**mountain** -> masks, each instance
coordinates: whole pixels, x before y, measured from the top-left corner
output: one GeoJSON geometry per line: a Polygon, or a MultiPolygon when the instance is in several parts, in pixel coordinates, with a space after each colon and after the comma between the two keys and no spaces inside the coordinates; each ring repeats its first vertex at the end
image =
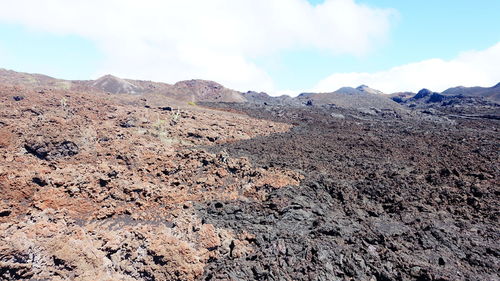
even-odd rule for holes
{"type": "Polygon", "coordinates": [[[275,97],[273,96],[269,96],[267,93],[263,92],[248,91],[248,92],[242,94],[248,103],[258,104],[265,105],[281,105],[300,106],[301,102],[295,98],[293,98],[287,95],[283,95],[275,97]]]}
{"type": "Polygon", "coordinates": [[[298,96],[297,99],[301,100],[305,103],[314,105],[333,104],[340,107],[351,108],[373,108],[371,107],[382,109],[394,109],[401,108],[398,104],[385,96],[385,95],[378,94],[383,92],[381,92],[363,85],[357,88],[347,87],[343,87],[334,92],[328,93],[304,93],[298,96]]]}
{"type": "Polygon", "coordinates": [[[107,75],[95,80],[87,81],[85,84],[94,90],[107,92],[115,94],[138,94],[142,95],[155,94],[160,94],[176,100],[190,102],[244,102],[245,98],[237,91],[226,88],[220,84],[212,81],[202,80],[190,80],[178,82],[172,85],[158,82],[123,79],[111,75],[107,75]]]}
{"type": "Polygon", "coordinates": [[[120,78],[110,75],[106,75],[95,80],[93,81],[88,81],[90,87],[97,89],[101,91],[108,92],[114,94],[141,94],[147,91],[146,90],[130,82],[120,78]]]}
{"type": "Polygon", "coordinates": [[[237,91],[226,88],[220,84],[212,81],[202,80],[196,79],[198,80],[193,80],[181,81],[176,83],[170,88],[168,93],[175,97],[185,99],[194,102],[200,101],[209,102],[245,102],[246,100],[242,95],[242,94],[237,91]]]}
{"type": "Polygon", "coordinates": [[[398,104],[390,100],[380,91],[371,88],[365,85],[362,85],[356,88],[348,87],[343,87],[332,93],[302,93],[293,98],[285,95],[277,97],[269,96],[267,93],[250,91],[242,94],[249,103],[265,105],[308,106],[333,104],[339,107],[348,108],[353,108],[357,109],[362,108],[367,108],[390,109],[401,108],[398,104]]]}
{"type": "MultiPolygon", "coordinates": [[[[448,94],[433,92],[427,89],[421,89],[418,93],[411,95],[411,93],[401,93],[392,95],[391,99],[396,102],[411,108],[422,109],[452,110],[452,111],[465,113],[476,112],[486,112],[491,113],[496,116],[500,107],[499,103],[484,96],[471,94],[467,95],[462,94],[465,92],[459,90],[455,92],[460,94],[452,95],[453,91],[448,91],[448,94]]],[[[456,89],[461,89],[458,86],[456,89]]]]}
{"type": "Polygon", "coordinates": [[[365,85],[361,85],[357,87],[356,90],[367,93],[380,95],[384,95],[384,93],[383,92],[369,87],[365,85]]]}
{"type": "Polygon", "coordinates": [[[417,101],[428,103],[433,103],[440,102],[444,100],[445,96],[438,93],[437,92],[433,92],[429,90],[424,88],[425,89],[421,89],[416,95],[407,100],[410,102],[417,101]]]}
{"type": "MultiPolygon", "coordinates": [[[[490,87],[465,87],[461,86],[455,87],[450,88],[438,94],[446,96],[462,97],[471,97],[484,98],[496,102],[500,102],[500,82],[494,86],[490,87]]],[[[398,92],[389,95],[390,98],[398,102],[410,99],[419,93],[407,92],[398,92]]]]}
{"type": "Polygon", "coordinates": [[[46,75],[17,72],[0,68],[0,84],[31,87],[46,89],[56,89],[89,92],[134,95],[142,95],[146,97],[153,97],[157,100],[163,97],[180,102],[246,102],[265,105],[282,105],[293,106],[334,104],[339,107],[350,108],[368,108],[391,109],[401,108],[399,104],[415,106],[440,105],[450,106],[473,105],[485,106],[490,101],[500,102],[500,83],[492,87],[456,87],[448,89],[441,93],[435,93],[428,90],[423,90],[416,94],[405,92],[386,95],[381,91],[362,85],[355,88],[349,87],[343,87],[333,92],[327,93],[303,93],[293,98],[289,96],[272,97],[265,93],[260,93],[251,91],[244,93],[229,89],[218,83],[212,81],[196,79],[183,81],[172,84],[150,81],[125,79],[111,75],[106,75],[94,80],[66,80],[54,78],[46,75]]]}
{"type": "Polygon", "coordinates": [[[47,87],[59,89],[69,89],[71,86],[71,82],[69,81],[54,78],[46,75],[38,74],[34,74],[19,72],[14,71],[0,68],[0,84],[9,85],[19,86],[36,87],[47,87]]]}
{"type": "Polygon", "coordinates": [[[490,87],[462,87],[462,86],[450,88],[442,92],[441,94],[449,96],[455,96],[460,95],[472,97],[482,97],[499,102],[500,102],[500,82],[494,86],[490,87]]]}
{"type": "Polygon", "coordinates": [[[244,102],[247,100],[237,91],[226,88],[220,84],[212,81],[202,80],[195,80],[181,81],[172,85],[165,83],[149,81],[125,79],[110,75],[106,75],[94,80],[63,80],[44,75],[17,72],[10,70],[0,69],[0,84],[40,88],[71,90],[75,91],[118,94],[139,95],[149,96],[158,94],[168,98],[186,102],[244,102]]]}
{"type": "Polygon", "coordinates": [[[387,95],[387,97],[388,97],[394,101],[400,103],[414,96],[416,94],[413,92],[398,92],[387,95]]]}

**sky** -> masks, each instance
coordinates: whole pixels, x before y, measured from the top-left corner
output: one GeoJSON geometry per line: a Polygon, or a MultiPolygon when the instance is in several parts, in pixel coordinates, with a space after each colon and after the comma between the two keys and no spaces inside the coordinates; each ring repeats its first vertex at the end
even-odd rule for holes
{"type": "Polygon", "coordinates": [[[428,0],[412,1],[390,0],[88,0],[0,0],[0,68],[33,73],[41,73],[64,79],[95,79],[107,73],[126,78],[150,80],[172,83],[188,79],[204,79],[217,81],[227,87],[242,91],[252,90],[268,92],[273,95],[286,94],[295,95],[302,92],[331,92],[343,86],[356,86],[365,84],[388,93],[403,91],[417,91],[422,88],[441,91],[454,86],[492,86],[500,81],[500,18],[497,14],[500,9],[500,1],[496,0],[428,0]]]}

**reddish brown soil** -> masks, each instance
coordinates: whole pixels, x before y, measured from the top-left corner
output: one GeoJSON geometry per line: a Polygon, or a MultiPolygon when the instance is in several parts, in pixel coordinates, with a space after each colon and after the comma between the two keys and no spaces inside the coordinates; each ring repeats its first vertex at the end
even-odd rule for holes
{"type": "Polygon", "coordinates": [[[231,158],[225,152],[211,153],[195,147],[233,142],[261,135],[287,131],[292,126],[282,123],[254,119],[247,116],[207,110],[192,106],[169,110],[143,105],[147,101],[134,97],[120,98],[113,96],[48,90],[41,92],[20,87],[2,87],[0,91],[0,238],[0,278],[10,280],[18,279],[83,280],[194,280],[201,277],[208,262],[228,255],[241,256],[253,251],[247,239],[253,235],[226,228],[219,228],[205,222],[197,215],[193,205],[232,200],[259,201],[271,190],[298,184],[302,176],[296,172],[278,168],[264,169],[255,167],[245,158],[231,158]]]}

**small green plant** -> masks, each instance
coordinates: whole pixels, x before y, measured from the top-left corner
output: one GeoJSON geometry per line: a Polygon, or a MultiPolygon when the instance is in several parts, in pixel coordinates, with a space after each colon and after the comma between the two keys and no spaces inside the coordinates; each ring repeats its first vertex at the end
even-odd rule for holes
{"type": "Polygon", "coordinates": [[[68,100],[64,97],[63,96],[60,100],[60,104],[63,109],[66,110],[68,106],[67,101],[68,100]]]}
{"type": "MultiPolygon", "coordinates": [[[[97,131],[93,125],[89,125],[91,126],[87,126],[78,128],[79,133],[80,137],[79,143],[83,146],[92,147],[90,148],[95,148],[96,142],[97,144],[98,136],[97,131]]],[[[91,149],[91,151],[95,151],[95,149],[91,149]]]]}
{"type": "Polygon", "coordinates": [[[157,138],[163,143],[167,145],[184,144],[182,143],[186,144],[181,140],[175,138],[171,136],[170,135],[167,129],[167,120],[162,119],[158,118],[156,122],[152,124],[152,130],[148,130],[147,133],[157,138]]]}
{"type": "Polygon", "coordinates": [[[68,116],[72,114],[72,110],[70,108],[68,104],[68,100],[64,97],[62,97],[59,102],[60,102],[61,109],[62,109],[64,113],[68,116]]]}
{"type": "Polygon", "coordinates": [[[178,122],[178,120],[180,116],[180,109],[176,109],[178,110],[176,111],[172,114],[171,120],[171,124],[173,125],[176,125],[178,122]]]}
{"type": "Polygon", "coordinates": [[[192,106],[196,106],[196,103],[194,101],[190,101],[189,103],[188,101],[188,105],[192,106]]]}
{"type": "Polygon", "coordinates": [[[154,130],[152,134],[153,135],[157,137],[161,137],[165,135],[166,135],[166,120],[160,119],[158,117],[158,119],[153,125],[154,130]]]}

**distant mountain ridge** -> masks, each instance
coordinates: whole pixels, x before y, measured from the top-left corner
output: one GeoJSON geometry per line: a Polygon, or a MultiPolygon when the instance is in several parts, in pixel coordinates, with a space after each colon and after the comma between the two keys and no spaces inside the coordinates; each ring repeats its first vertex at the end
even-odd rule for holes
{"type": "Polygon", "coordinates": [[[23,73],[0,68],[0,84],[17,85],[32,87],[49,88],[121,94],[138,95],[156,94],[184,102],[246,102],[265,105],[284,105],[293,106],[322,105],[326,104],[349,108],[376,108],[397,109],[402,105],[415,104],[434,103],[446,100],[450,104],[472,104],[478,99],[500,103],[500,82],[492,87],[456,87],[450,88],[440,93],[435,93],[424,89],[418,93],[404,92],[387,95],[380,91],[364,85],[356,87],[343,87],[333,92],[321,93],[302,93],[296,97],[292,97],[284,95],[277,97],[270,96],[266,93],[250,91],[244,93],[227,88],[216,82],[205,80],[196,79],[181,81],[174,84],[140,80],[125,79],[110,75],[106,75],[94,80],[63,80],[40,74],[23,73]]]}
{"type": "Polygon", "coordinates": [[[134,95],[153,94],[158,94],[181,101],[192,102],[245,102],[246,100],[240,92],[226,88],[216,82],[203,80],[190,80],[178,82],[172,85],[165,83],[149,81],[125,79],[110,75],[106,75],[94,80],[67,80],[57,79],[46,75],[23,73],[4,69],[0,69],[0,83],[2,84],[32,87],[63,89],[85,91],[99,92],[115,94],[127,94],[134,95]]]}
{"type": "Polygon", "coordinates": [[[382,109],[401,109],[400,105],[390,99],[380,91],[371,88],[365,85],[362,85],[356,88],[348,87],[343,87],[333,92],[325,93],[306,93],[300,94],[297,98],[307,104],[314,105],[319,105],[332,104],[340,107],[351,108],[373,108],[371,107],[382,109]]]}
{"type": "Polygon", "coordinates": [[[427,89],[422,89],[417,94],[401,93],[390,96],[392,100],[402,105],[404,105],[410,108],[423,109],[427,109],[431,108],[436,109],[451,108],[455,109],[474,108],[479,109],[477,108],[496,110],[500,108],[500,103],[479,94],[473,94],[473,92],[469,92],[469,95],[464,95],[462,91],[455,91],[451,90],[446,93],[448,94],[433,92],[427,89]],[[452,93],[460,93],[458,94],[452,95],[452,93]]]}
{"type": "MultiPolygon", "coordinates": [[[[434,92],[447,97],[453,96],[458,97],[458,96],[475,98],[484,98],[488,100],[496,102],[500,102],[500,83],[499,83],[491,87],[465,87],[461,86],[449,88],[441,93],[434,92]]],[[[406,92],[399,92],[388,95],[394,100],[399,101],[407,100],[420,93],[406,92]]],[[[430,91],[424,88],[423,90],[430,91]]]]}
{"type": "Polygon", "coordinates": [[[454,95],[473,96],[477,96],[487,98],[495,101],[500,102],[500,83],[499,83],[491,87],[464,87],[462,86],[450,88],[442,92],[441,94],[449,96],[454,95]]]}

